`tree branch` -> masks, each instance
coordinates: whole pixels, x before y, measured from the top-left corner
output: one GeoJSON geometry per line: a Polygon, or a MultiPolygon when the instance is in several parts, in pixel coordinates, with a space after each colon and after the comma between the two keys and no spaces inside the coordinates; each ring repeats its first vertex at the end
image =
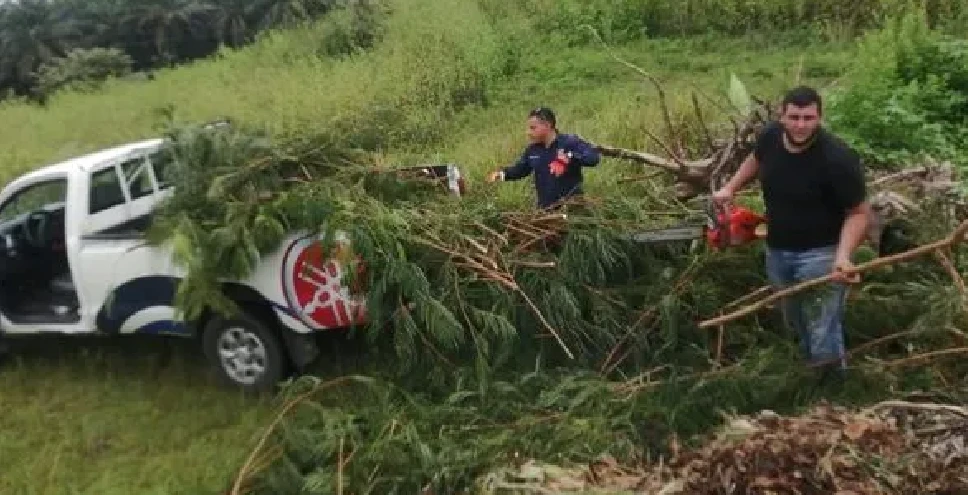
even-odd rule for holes
{"type": "Polygon", "coordinates": [[[604,156],[629,160],[651,166],[658,167],[673,173],[681,173],[683,168],[695,170],[708,167],[713,163],[713,159],[709,158],[691,161],[683,161],[681,166],[678,162],[670,160],[654,154],[594,143],[591,145],[604,156]]]}
{"type": "Polygon", "coordinates": [[[545,328],[549,331],[570,359],[575,359],[574,355],[557,331],[552,327],[538,307],[514,279],[511,274],[497,268],[496,263],[490,259],[480,259],[464,254],[459,253],[454,250],[423,239],[417,239],[416,242],[446,254],[457,260],[464,260],[456,263],[476,272],[483,277],[497,282],[520,295],[545,328]],[[492,268],[488,268],[485,264],[496,265],[492,268]]]}
{"type": "MultiPolygon", "coordinates": [[[[613,52],[609,46],[604,41],[596,30],[588,24],[581,26],[590,30],[595,37],[602,45],[610,57],[641,75],[650,81],[655,87],[659,96],[658,100],[670,137],[675,134],[670,111],[666,102],[665,93],[657,78],[652,75],[641,68],[623,59],[613,52]]],[[[679,162],[679,157],[672,155],[679,162]]]]}
{"type": "Polygon", "coordinates": [[[310,390],[288,401],[282,408],[275,418],[269,425],[257,444],[241,468],[233,484],[230,495],[240,495],[243,483],[247,478],[253,474],[252,468],[258,456],[272,433],[278,425],[288,413],[292,409],[300,403],[323,390],[351,381],[358,381],[359,377],[349,376],[345,376],[317,384],[310,390]]]}
{"type": "Polygon", "coordinates": [[[961,295],[963,308],[968,309],[968,288],[965,281],[945,251],[950,251],[950,249],[940,249],[935,252],[935,256],[943,266],[951,277],[961,295]]]}
{"type": "Polygon", "coordinates": [[[877,404],[868,408],[863,412],[867,413],[879,409],[889,408],[890,409],[901,409],[922,410],[934,412],[948,412],[963,417],[968,418],[968,409],[952,405],[942,404],[920,403],[897,400],[889,400],[877,404]]]}
{"type": "MultiPolygon", "coordinates": [[[[890,256],[876,259],[858,266],[852,272],[859,273],[904,261],[935,252],[940,249],[948,248],[963,241],[968,228],[968,220],[966,220],[947,237],[938,241],[915,248],[905,252],[890,256]]],[[[777,292],[755,303],[740,309],[732,313],[701,322],[698,327],[703,329],[717,326],[743,317],[758,311],[769,304],[781,299],[819,285],[830,282],[833,278],[832,273],[824,276],[809,280],[777,292]]]]}

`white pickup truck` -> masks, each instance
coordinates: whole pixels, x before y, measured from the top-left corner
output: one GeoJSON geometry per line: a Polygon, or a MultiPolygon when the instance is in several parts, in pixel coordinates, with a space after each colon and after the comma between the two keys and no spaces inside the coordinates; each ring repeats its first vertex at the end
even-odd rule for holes
{"type": "MultiPolygon", "coordinates": [[[[263,390],[271,388],[288,373],[313,361],[318,353],[313,333],[365,322],[364,296],[353,294],[342,282],[343,267],[331,257],[324,257],[317,239],[293,232],[275,251],[264,255],[248,280],[224,280],[223,293],[239,304],[242,313],[226,319],[211,311],[193,321],[180,321],[173,300],[183,269],[174,263],[170,244],[150,245],[143,238],[156,207],[173,190],[166,178],[166,139],[158,138],[106,149],[35,170],[8,183],[0,193],[0,340],[17,336],[54,333],[98,335],[155,334],[197,339],[223,379],[244,389],[263,390]]],[[[451,193],[461,195],[465,184],[456,165],[413,167],[443,183],[451,193]]]]}

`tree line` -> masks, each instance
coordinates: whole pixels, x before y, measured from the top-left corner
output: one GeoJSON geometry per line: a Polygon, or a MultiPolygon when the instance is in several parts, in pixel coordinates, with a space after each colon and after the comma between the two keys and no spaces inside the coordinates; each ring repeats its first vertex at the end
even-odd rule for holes
{"type": "Polygon", "coordinates": [[[340,0],[0,0],[0,95],[38,96],[39,70],[45,65],[65,60],[72,51],[111,48],[120,52],[132,72],[172,65],[210,55],[222,45],[237,47],[252,41],[258,32],[270,28],[290,26],[325,14],[340,0]]]}

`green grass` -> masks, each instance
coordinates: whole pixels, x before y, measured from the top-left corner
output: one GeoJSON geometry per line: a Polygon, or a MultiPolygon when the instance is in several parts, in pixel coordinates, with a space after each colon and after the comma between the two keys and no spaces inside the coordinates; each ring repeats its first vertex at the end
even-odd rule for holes
{"type": "MultiPolygon", "coordinates": [[[[459,163],[469,173],[473,194],[491,195],[508,204],[530,203],[530,181],[490,188],[481,181],[485,173],[516,158],[524,143],[524,117],[531,107],[542,103],[557,109],[561,129],[601,142],[658,152],[644,131],[663,132],[654,89],[637,75],[611,59],[596,43],[574,46],[550,44],[528,33],[525,21],[498,26],[479,8],[469,4],[446,8],[427,1],[402,5],[389,20],[387,39],[372,52],[338,60],[314,55],[320,39],[313,28],[272,35],[253,47],[157,74],[155,82],[112,82],[99,94],[59,94],[44,109],[17,103],[0,103],[0,181],[38,166],[102,147],[156,134],[157,109],[172,106],[182,120],[209,120],[226,116],[284,134],[305,127],[338,133],[360,146],[385,154],[388,161],[443,161],[459,163]],[[486,98],[474,92],[483,86],[486,98]]],[[[127,342],[60,340],[49,346],[31,342],[0,370],[0,494],[199,494],[223,491],[272,414],[273,402],[241,397],[216,385],[194,346],[185,342],[169,347],[150,339],[127,342]]],[[[824,86],[849,68],[856,51],[852,43],[793,38],[703,38],[638,40],[614,47],[618,54],[662,79],[677,114],[686,114],[692,89],[723,102],[730,74],[735,72],[756,95],[771,99],[798,80],[824,86]]],[[[590,195],[612,194],[619,178],[641,172],[633,166],[609,160],[586,176],[590,195]]],[[[339,349],[327,351],[321,373],[333,376],[358,366],[342,364],[339,349]]],[[[718,117],[709,106],[709,119],[718,117]]]]}
{"type": "MultiPolygon", "coordinates": [[[[0,481],[0,494],[41,494],[213,494],[225,491],[279,406],[272,397],[244,395],[221,384],[194,341],[137,336],[117,339],[82,337],[42,337],[11,340],[13,354],[0,365],[0,410],[5,411],[0,422],[0,461],[5,466],[0,481]]],[[[361,348],[339,335],[321,338],[323,354],[310,372],[324,376],[335,376],[373,370],[361,348]]]]}
{"type": "Polygon", "coordinates": [[[5,466],[0,481],[0,494],[144,493],[171,494],[214,493],[226,485],[232,473],[240,464],[271,409],[266,399],[246,398],[231,390],[219,388],[195,349],[180,342],[171,346],[142,340],[53,339],[48,338],[15,342],[15,356],[0,367],[0,410],[5,411],[0,422],[0,461],[5,466]]]}

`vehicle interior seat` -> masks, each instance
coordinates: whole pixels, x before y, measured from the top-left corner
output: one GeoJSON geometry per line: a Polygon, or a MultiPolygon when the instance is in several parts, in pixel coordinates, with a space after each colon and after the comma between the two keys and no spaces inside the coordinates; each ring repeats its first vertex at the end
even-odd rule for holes
{"type": "Polygon", "coordinates": [[[51,290],[58,293],[72,293],[76,291],[73,280],[69,271],[65,271],[64,273],[56,276],[51,280],[50,285],[51,290]]]}

